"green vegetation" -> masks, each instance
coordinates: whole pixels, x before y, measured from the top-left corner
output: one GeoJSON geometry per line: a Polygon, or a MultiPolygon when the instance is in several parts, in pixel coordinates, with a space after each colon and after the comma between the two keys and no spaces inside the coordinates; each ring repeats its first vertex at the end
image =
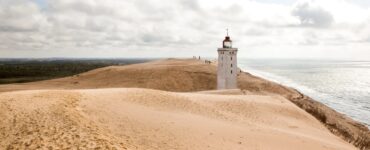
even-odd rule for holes
{"type": "Polygon", "coordinates": [[[114,65],[124,65],[149,61],[149,59],[0,59],[0,84],[19,83],[36,81],[64,77],[73,75],[77,74],[98,68],[114,65]]]}

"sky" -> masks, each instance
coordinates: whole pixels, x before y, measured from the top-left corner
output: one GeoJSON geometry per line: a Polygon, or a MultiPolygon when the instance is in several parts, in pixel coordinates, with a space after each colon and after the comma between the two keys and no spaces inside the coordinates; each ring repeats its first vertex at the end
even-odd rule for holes
{"type": "Polygon", "coordinates": [[[205,57],[217,57],[217,48],[220,48],[228,27],[233,42],[233,46],[239,48],[238,58],[279,58],[302,59],[335,59],[358,60],[370,60],[370,1],[364,0],[0,0],[0,58],[34,58],[57,57],[92,58],[113,58],[174,57],[191,57],[195,55],[205,57]]]}

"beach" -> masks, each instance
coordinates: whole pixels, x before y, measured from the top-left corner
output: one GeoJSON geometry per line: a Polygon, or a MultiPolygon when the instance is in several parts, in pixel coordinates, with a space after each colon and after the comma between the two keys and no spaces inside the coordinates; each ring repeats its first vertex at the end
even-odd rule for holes
{"type": "Polygon", "coordinates": [[[105,67],[69,77],[43,81],[19,84],[0,85],[0,149],[35,149],[40,148],[71,149],[76,148],[87,149],[91,148],[110,149],[370,149],[370,132],[366,126],[318,102],[294,89],[254,76],[246,72],[238,74],[238,89],[232,90],[216,90],[216,75],[217,67],[213,64],[207,64],[202,61],[191,59],[168,59],[132,65],[105,67]]]}

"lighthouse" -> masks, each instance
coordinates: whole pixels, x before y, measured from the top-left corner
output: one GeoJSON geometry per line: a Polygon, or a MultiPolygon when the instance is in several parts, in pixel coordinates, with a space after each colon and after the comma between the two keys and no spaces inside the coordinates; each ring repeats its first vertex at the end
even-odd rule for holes
{"type": "Polygon", "coordinates": [[[237,87],[237,68],[237,55],[238,49],[232,47],[232,41],[229,35],[228,36],[228,31],[227,29],[227,34],[222,44],[222,48],[218,48],[218,60],[217,81],[217,89],[236,89],[237,87]]]}

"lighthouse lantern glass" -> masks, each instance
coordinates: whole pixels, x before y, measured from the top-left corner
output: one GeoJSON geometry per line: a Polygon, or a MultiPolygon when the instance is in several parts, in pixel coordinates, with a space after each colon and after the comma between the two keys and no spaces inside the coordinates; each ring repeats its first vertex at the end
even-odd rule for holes
{"type": "Polygon", "coordinates": [[[231,41],[225,41],[223,47],[226,48],[231,48],[232,46],[232,45],[231,41]]]}

